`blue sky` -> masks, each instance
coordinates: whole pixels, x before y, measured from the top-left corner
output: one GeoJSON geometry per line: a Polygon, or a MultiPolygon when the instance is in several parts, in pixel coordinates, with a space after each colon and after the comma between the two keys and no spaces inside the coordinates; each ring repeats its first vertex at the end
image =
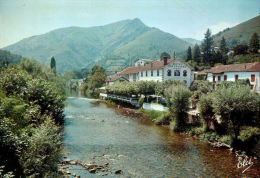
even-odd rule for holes
{"type": "Polygon", "coordinates": [[[24,38],[34,35],[42,34],[57,28],[72,26],[80,26],[85,27],[102,25],[121,20],[139,18],[148,26],[155,27],[180,37],[189,37],[201,40],[207,28],[210,28],[214,34],[228,27],[231,27],[239,23],[259,15],[260,11],[260,0],[171,0],[72,0],[18,0],[0,0],[0,48],[16,42],[24,38]]]}

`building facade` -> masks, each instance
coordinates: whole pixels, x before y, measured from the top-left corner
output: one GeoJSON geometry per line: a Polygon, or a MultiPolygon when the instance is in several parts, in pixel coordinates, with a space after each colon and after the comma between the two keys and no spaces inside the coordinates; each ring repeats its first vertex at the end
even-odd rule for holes
{"type": "Polygon", "coordinates": [[[166,57],[164,57],[163,60],[157,60],[143,65],[139,65],[134,67],[129,67],[121,71],[118,75],[123,76],[129,80],[130,81],[152,81],[161,82],[167,80],[176,80],[185,81],[187,85],[189,87],[194,79],[192,68],[186,64],[181,62],[179,62],[173,59],[169,59],[166,57]]]}
{"type": "Polygon", "coordinates": [[[185,63],[180,62],[176,61],[172,61],[172,62],[165,66],[164,69],[164,80],[176,80],[183,81],[188,85],[186,86],[190,87],[192,82],[194,79],[194,74],[191,67],[185,63]]]}
{"type": "Polygon", "coordinates": [[[247,79],[250,81],[251,87],[254,90],[258,92],[260,92],[260,88],[259,84],[260,80],[260,62],[257,62],[253,63],[234,64],[228,65],[222,65],[214,67],[207,71],[207,80],[213,83],[213,88],[217,82],[224,81],[234,81],[242,79],[247,79]]]}

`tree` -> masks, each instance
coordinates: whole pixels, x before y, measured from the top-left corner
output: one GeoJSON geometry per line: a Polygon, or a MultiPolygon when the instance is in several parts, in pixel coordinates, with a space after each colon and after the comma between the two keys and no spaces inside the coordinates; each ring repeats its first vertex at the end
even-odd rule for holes
{"type": "Polygon", "coordinates": [[[233,50],[234,50],[234,55],[236,55],[247,54],[248,52],[247,53],[248,47],[248,45],[238,45],[236,46],[235,46],[233,50]]]}
{"type": "Polygon", "coordinates": [[[96,88],[98,88],[102,87],[105,82],[106,77],[105,73],[105,69],[103,67],[95,65],[92,69],[91,72],[88,82],[88,90],[90,95],[93,95],[96,88]]]}
{"type": "Polygon", "coordinates": [[[205,32],[205,37],[202,44],[203,60],[204,63],[207,63],[212,65],[212,66],[214,65],[214,61],[212,60],[213,52],[213,39],[211,35],[211,32],[208,28],[206,34],[205,32]]]}
{"type": "Polygon", "coordinates": [[[220,42],[220,52],[223,54],[227,54],[228,50],[225,38],[223,37],[225,36],[223,36],[220,42]]]}
{"type": "Polygon", "coordinates": [[[186,113],[189,108],[189,99],[191,95],[191,93],[189,89],[185,86],[180,84],[178,85],[173,85],[168,88],[166,92],[166,101],[170,111],[173,115],[173,119],[174,119],[172,123],[174,123],[173,127],[172,129],[176,131],[182,130],[186,120],[187,116],[187,114],[186,113]]]}
{"type": "Polygon", "coordinates": [[[50,66],[54,73],[56,73],[56,62],[54,56],[52,56],[51,59],[50,66]]]}
{"type": "Polygon", "coordinates": [[[253,53],[257,53],[258,49],[260,48],[259,43],[259,37],[257,33],[254,33],[251,38],[250,40],[249,47],[249,51],[253,53]]]}
{"type": "Polygon", "coordinates": [[[217,89],[214,94],[213,107],[216,114],[220,115],[224,122],[228,123],[226,124],[231,124],[234,134],[234,139],[237,140],[242,125],[252,122],[254,116],[256,116],[258,112],[259,108],[259,95],[256,93],[250,91],[250,87],[245,85],[241,85],[237,83],[233,83],[228,86],[222,85],[224,86],[218,86],[217,89]]]}
{"type": "Polygon", "coordinates": [[[220,52],[222,56],[222,63],[225,64],[227,63],[228,55],[227,57],[228,50],[225,38],[223,37],[225,36],[223,36],[220,42],[220,52]]]}
{"type": "Polygon", "coordinates": [[[198,107],[200,114],[200,115],[203,120],[203,127],[204,131],[207,131],[209,129],[208,126],[208,121],[212,120],[214,115],[213,106],[213,98],[212,94],[203,94],[200,98],[199,102],[198,103],[198,107]]]}
{"type": "Polygon", "coordinates": [[[200,53],[200,48],[198,44],[195,44],[194,49],[193,47],[192,58],[195,62],[200,62],[201,52],[200,53]]]}
{"type": "Polygon", "coordinates": [[[192,51],[190,45],[187,50],[186,59],[186,61],[188,61],[192,60],[192,51]]]}
{"type": "Polygon", "coordinates": [[[166,57],[171,58],[170,54],[169,54],[166,52],[162,52],[160,55],[160,59],[163,60],[163,57],[166,57]]]}

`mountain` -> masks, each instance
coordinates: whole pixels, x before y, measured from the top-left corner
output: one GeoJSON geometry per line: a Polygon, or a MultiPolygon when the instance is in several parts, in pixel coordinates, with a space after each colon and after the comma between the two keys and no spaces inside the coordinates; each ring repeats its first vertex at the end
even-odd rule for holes
{"type": "Polygon", "coordinates": [[[49,64],[51,55],[55,57],[58,71],[62,73],[66,71],[79,69],[85,67],[90,67],[97,62],[109,70],[115,70],[126,66],[130,64],[130,61],[134,61],[141,57],[158,58],[161,52],[165,51],[171,54],[175,51],[178,52],[184,51],[191,44],[175,36],[155,28],[148,27],[140,19],[134,19],[132,20],[125,20],[103,26],[89,27],[71,27],[58,29],[44,34],[26,38],[12,45],[5,47],[4,49],[23,56],[33,58],[48,66],[49,64]]]}
{"type": "Polygon", "coordinates": [[[260,15],[258,16],[253,18],[249,20],[239,24],[231,28],[228,28],[220,32],[213,36],[213,38],[215,42],[216,46],[217,44],[218,46],[223,35],[225,39],[226,39],[228,47],[231,48],[232,48],[238,44],[248,44],[252,34],[256,32],[260,37],[260,15]]]}
{"type": "Polygon", "coordinates": [[[190,38],[183,38],[181,39],[193,45],[197,44],[200,45],[201,43],[201,41],[196,39],[190,38]]]}
{"type": "Polygon", "coordinates": [[[14,64],[18,63],[22,60],[22,56],[10,53],[9,51],[3,50],[0,49],[0,68],[5,65],[8,64],[14,64]]]}

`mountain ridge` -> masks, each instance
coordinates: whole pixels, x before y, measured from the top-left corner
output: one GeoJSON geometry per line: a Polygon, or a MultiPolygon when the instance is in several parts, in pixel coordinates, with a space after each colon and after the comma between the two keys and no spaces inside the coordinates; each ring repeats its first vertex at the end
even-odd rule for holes
{"type": "Polygon", "coordinates": [[[171,34],[162,31],[156,28],[146,26],[140,19],[136,18],[131,20],[129,19],[116,22],[101,26],[85,27],[81,27],[73,26],[56,29],[40,35],[36,35],[23,39],[16,43],[3,48],[3,49],[11,51],[13,53],[36,59],[42,63],[48,66],[51,55],[55,57],[58,71],[63,72],[77,69],[92,65],[98,61],[103,61],[102,64],[105,68],[118,68],[127,66],[130,60],[135,60],[144,57],[157,58],[161,52],[166,51],[173,54],[173,51],[180,52],[185,50],[190,44],[187,42],[171,34]],[[108,60],[113,61],[112,64],[107,63],[108,60]]]}

